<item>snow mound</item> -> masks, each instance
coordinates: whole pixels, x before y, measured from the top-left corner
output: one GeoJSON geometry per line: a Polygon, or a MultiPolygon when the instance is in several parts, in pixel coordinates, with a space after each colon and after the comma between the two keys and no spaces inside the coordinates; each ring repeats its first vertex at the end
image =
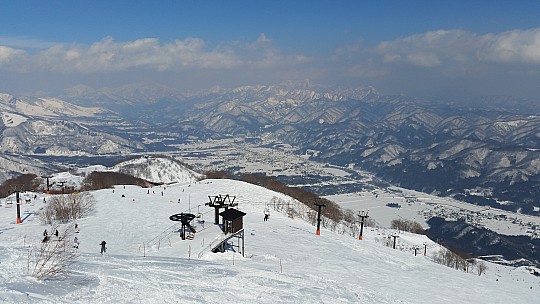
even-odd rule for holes
{"type": "Polygon", "coordinates": [[[202,178],[201,174],[197,173],[190,169],[183,163],[175,159],[167,157],[142,157],[120,163],[114,166],[111,170],[126,174],[128,174],[155,183],[161,183],[165,184],[174,183],[192,183],[202,178]]]}

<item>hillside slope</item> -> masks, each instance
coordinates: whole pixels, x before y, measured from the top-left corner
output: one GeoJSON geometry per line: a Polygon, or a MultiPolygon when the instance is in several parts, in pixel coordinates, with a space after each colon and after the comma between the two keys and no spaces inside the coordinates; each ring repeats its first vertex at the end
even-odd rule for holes
{"type": "Polygon", "coordinates": [[[119,163],[111,169],[121,173],[128,174],[155,183],[162,183],[166,184],[176,182],[182,183],[189,182],[194,182],[201,178],[201,174],[195,172],[179,161],[169,157],[141,157],[119,163]]]}
{"type": "MultiPolygon", "coordinates": [[[[427,258],[381,246],[388,232],[366,229],[363,241],[323,229],[320,237],[314,234],[314,227],[305,222],[272,211],[269,221],[262,221],[265,205],[275,197],[290,201],[287,197],[260,187],[232,180],[205,180],[196,183],[183,183],[147,189],[131,186],[122,186],[93,192],[96,202],[96,210],[92,215],[77,222],[81,229],[79,255],[69,274],[60,279],[37,282],[24,274],[27,267],[29,245],[38,245],[46,226],[41,225],[33,214],[43,206],[41,194],[32,204],[22,205],[25,218],[22,224],[15,225],[15,208],[0,208],[0,302],[15,303],[102,303],[106,302],[125,303],[222,303],[224,299],[238,303],[483,303],[537,303],[540,280],[518,269],[512,270],[491,264],[487,274],[482,276],[458,271],[435,264],[427,258]],[[195,249],[206,248],[218,235],[212,232],[213,210],[204,205],[209,195],[228,194],[236,197],[238,208],[248,214],[243,218],[246,231],[245,256],[228,251],[221,255],[195,249]],[[206,225],[191,241],[180,241],[176,233],[166,234],[159,243],[148,248],[142,247],[161,235],[174,230],[168,217],[173,214],[187,211],[200,214],[206,225]],[[99,242],[107,240],[107,255],[99,255],[99,242]]],[[[436,250],[430,246],[430,255],[436,250]]]]}

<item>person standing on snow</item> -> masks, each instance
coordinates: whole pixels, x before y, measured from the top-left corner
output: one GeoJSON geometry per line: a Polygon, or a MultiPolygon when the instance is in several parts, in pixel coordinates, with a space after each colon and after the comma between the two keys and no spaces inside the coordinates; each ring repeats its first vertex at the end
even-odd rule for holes
{"type": "Polygon", "coordinates": [[[101,254],[106,253],[106,243],[107,242],[103,241],[99,244],[101,245],[101,250],[100,252],[101,254]]]}
{"type": "Polygon", "coordinates": [[[79,242],[77,237],[74,238],[74,243],[73,247],[77,249],[79,248],[79,242]]]}

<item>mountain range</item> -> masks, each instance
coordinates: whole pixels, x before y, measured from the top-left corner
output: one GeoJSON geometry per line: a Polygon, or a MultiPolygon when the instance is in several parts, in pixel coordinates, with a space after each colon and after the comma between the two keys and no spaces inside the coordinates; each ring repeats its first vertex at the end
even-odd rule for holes
{"type": "Polygon", "coordinates": [[[510,210],[534,213],[540,191],[540,118],[537,110],[529,105],[526,111],[509,98],[496,98],[491,105],[485,100],[468,104],[420,99],[402,95],[390,96],[380,94],[374,87],[334,88],[303,82],[238,87],[231,89],[218,88],[197,92],[183,92],[157,84],[136,84],[119,88],[95,89],[78,85],[55,97],[33,97],[0,95],[0,133],[2,159],[7,155],[24,155],[31,159],[35,156],[52,155],[59,156],[119,154],[174,151],[174,144],[190,141],[244,136],[264,138],[290,144],[301,154],[309,155],[314,160],[371,171],[379,177],[394,184],[434,194],[453,195],[468,201],[510,210]]]}

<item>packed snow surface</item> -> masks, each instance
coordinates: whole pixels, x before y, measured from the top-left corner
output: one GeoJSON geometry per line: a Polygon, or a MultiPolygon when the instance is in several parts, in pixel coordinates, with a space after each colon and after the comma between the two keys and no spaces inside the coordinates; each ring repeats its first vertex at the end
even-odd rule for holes
{"type": "Polygon", "coordinates": [[[53,279],[37,281],[28,275],[28,254],[34,246],[39,246],[43,230],[51,227],[40,223],[35,213],[51,201],[49,195],[27,193],[22,195],[32,198],[30,203],[21,204],[22,224],[16,224],[16,209],[12,197],[0,199],[0,303],[265,303],[537,303],[540,295],[540,281],[521,268],[511,268],[490,264],[486,274],[466,273],[433,263],[431,257],[439,247],[421,235],[400,234],[399,245],[428,243],[428,257],[381,246],[389,231],[365,228],[363,241],[323,229],[320,236],[315,235],[315,228],[306,222],[272,211],[269,221],[262,221],[265,208],[274,196],[289,202],[291,198],[254,185],[232,180],[204,180],[196,183],[181,183],[151,188],[123,186],[91,192],[97,201],[95,211],[89,216],[77,221],[80,228],[78,256],[66,275],[53,279]],[[245,245],[244,257],[236,249],[223,253],[210,253],[210,247],[223,237],[214,222],[214,209],[204,205],[212,195],[235,195],[239,210],[244,211],[245,245]],[[198,231],[193,240],[180,240],[175,223],[169,220],[170,215],[188,211],[201,216],[193,221],[198,231]],[[107,254],[100,255],[100,243],[104,239],[107,243],[107,254]]]}

